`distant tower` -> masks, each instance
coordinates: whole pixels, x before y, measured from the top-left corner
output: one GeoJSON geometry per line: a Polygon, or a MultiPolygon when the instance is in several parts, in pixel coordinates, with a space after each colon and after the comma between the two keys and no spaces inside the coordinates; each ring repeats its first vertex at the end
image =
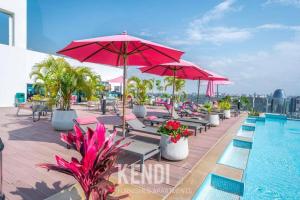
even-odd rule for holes
{"type": "Polygon", "coordinates": [[[273,95],[271,103],[271,112],[273,113],[277,113],[281,114],[285,113],[285,106],[286,96],[284,90],[280,89],[276,89],[273,95]]]}

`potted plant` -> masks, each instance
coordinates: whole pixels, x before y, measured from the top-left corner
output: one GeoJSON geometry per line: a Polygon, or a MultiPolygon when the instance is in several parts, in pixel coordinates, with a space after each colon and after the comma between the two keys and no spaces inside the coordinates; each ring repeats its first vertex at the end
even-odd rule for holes
{"type": "Polygon", "coordinates": [[[84,93],[89,97],[91,97],[95,91],[94,86],[94,82],[101,81],[89,68],[85,67],[73,67],[67,62],[62,58],[55,58],[50,56],[49,58],[38,64],[34,68],[31,74],[31,77],[34,77],[35,84],[37,84],[44,87],[45,95],[49,100],[49,103],[51,106],[56,105],[57,109],[53,110],[52,125],[56,130],[71,130],[73,127],[73,119],[77,117],[76,111],[71,109],[71,100],[72,94],[76,91],[80,91],[84,93]]]}
{"type": "Polygon", "coordinates": [[[204,104],[204,108],[207,110],[208,114],[208,119],[211,125],[214,126],[218,126],[220,122],[219,121],[219,114],[214,112],[212,112],[212,108],[213,110],[211,103],[207,102],[209,103],[206,103],[204,104]]]}
{"type": "MultiPolygon", "coordinates": [[[[107,138],[104,125],[99,123],[96,128],[96,130],[88,129],[87,134],[83,135],[80,128],[76,126],[74,128],[75,134],[71,133],[66,134],[62,133],[61,138],[64,142],[71,146],[79,152],[81,158],[79,159],[72,157],[70,163],[59,156],[55,155],[56,164],[49,164],[45,163],[37,165],[40,167],[59,172],[72,176],[77,180],[84,192],[85,198],[84,200],[94,200],[117,199],[128,197],[125,195],[118,197],[111,197],[111,194],[115,191],[116,185],[109,180],[111,174],[118,171],[118,167],[116,165],[117,158],[122,147],[129,145],[129,143],[120,145],[124,138],[115,141],[116,131],[107,138]]],[[[61,199],[65,199],[67,197],[62,197],[61,199]]],[[[56,199],[59,200],[58,196],[56,199]]]]}
{"type": "Polygon", "coordinates": [[[129,96],[129,95],[134,97],[133,113],[138,117],[142,117],[143,118],[146,116],[147,112],[145,105],[148,101],[148,91],[152,89],[153,87],[153,81],[149,80],[143,80],[137,77],[134,76],[129,79],[128,78],[127,91],[127,96],[129,96]]]}
{"type": "Polygon", "coordinates": [[[178,107],[177,103],[180,102],[180,96],[182,95],[178,94],[184,89],[185,85],[185,80],[177,78],[174,79],[174,77],[165,77],[164,80],[164,86],[165,92],[169,86],[170,87],[173,88],[174,85],[174,92],[175,92],[173,97],[172,98],[173,103],[175,108],[178,107]]]}
{"type": "Polygon", "coordinates": [[[260,115],[261,114],[253,109],[251,109],[248,113],[248,117],[259,117],[260,115]]]}
{"type": "Polygon", "coordinates": [[[231,113],[230,111],[231,105],[229,101],[225,100],[221,101],[220,100],[219,106],[221,110],[223,110],[225,118],[229,119],[231,117],[231,113]]]}
{"type": "Polygon", "coordinates": [[[188,131],[186,126],[181,125],[179,121],[173,120],[169,120],[161,125],[158,130],[158,131],[161,135],[160,145],[161,149],[162,157],[167,158],[165,159],[176,161],[185,159],[188,155],[189,151],[188,146],[188,136],[193,135],[188,131]]]}

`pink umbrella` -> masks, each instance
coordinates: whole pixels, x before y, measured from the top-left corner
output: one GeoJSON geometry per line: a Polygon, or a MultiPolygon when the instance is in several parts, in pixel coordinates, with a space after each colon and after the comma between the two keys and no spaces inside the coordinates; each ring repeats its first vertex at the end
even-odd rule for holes
{"type": "Polygon", "coordinates": [[[200,84],[201,80],[209,80],[207,81],[211,80],[215,82],[216,81],[228,81],[228,78],[225,77],[208,70],[202,68],[201,70],[210,75],[205,77],[201,76],[200,77],[197,73],[193,73],[187,74],[189,75],[185,77],[185,79],[198,80],[198,84],[197,97],[197,103],[199,102],[200,90],[200,84]]]}
{"type": "MultiPolygon", "coordinates": [[[[172,99],[172,103],[174,104],[175,85],[175,81],[176,77],[178,77],[182,79],[190,79],[190,74],[194,74],[198,77],[205,78],[207,79],[210,75],[201,68],[194,64],[190,62],[181,59],[180,62],[176,62],[161,64],[158,65],[145,67],[139,68],[142,73],[148,73],[157,75],[162,76],[173,76],[174,80],[173,84],[172,99]]],[[[172,117],[173,115],[173,108],[172,110],[172,117]]]]}
{"type": "Polygon", "coordinates": [[[112,83],[118,83],[122,84],[123,82],[123,76],[118,76],[120,77],[117,77],[113,79],[107,81],[107,82],[112,83]]]}
{"type": "Polygon", "coordinates": [[[228,85],[233,84],[233,82],[228,80],[227,81],[225,80],[223,81],[217,80],[212,82],[216,85],[228,85]]]}
{"type": "MultiPolygon", "coordinates": [[[[127,65],[131,65],[135,66],[139,65],[146,66],[152,66],[157,65],[162,63],[178,61],[184,52],[171,48],[155,43],[139,38],[131,36],[124,33],[120,35],[107,36],[94,38],[90,39],[80,40],[73,41],[63,49],[57,52],[60,54],[62,54],[78,60],[82,62],[89,62],[123,67],[123,96],[125,96],[126,87],[127,65]]],[[[123,116],[125,115],[125,98],[123,98],[123,116]]],[[[125,130],[125,118],[123,117],[123,134],[125,130]]]]}
{"type": "Polygon", "coordinates": [[[226,85],[233,84],[233,82],[228,80],[226,81],[225,79],[224,81],[220,80],[213,81],[213,84],[216,85],[217,91],[217,97],[219,97],[219,85],[226,85]]]}
{"type": "Polygon", "coordinates": [[[170,76],[177,77],[183,79],[190,79],[190,74],[196,74],[197,76],[198,77],[207,78],[211,75],[208,73],[203,69],[199,67],[191,62],[181,59],[180,62],[174,62],[161,64],[153,66],[143,67],[139,68],[142,73],[148,73],[157,75],[162,76],[170,76]]]}
{"type": "Polygon", "coordinates": [[[211,97],[215,96],[214,95],[214,85],[212,80],[208,81],[208,83],[206,92],[206,96],[211,97]]]}

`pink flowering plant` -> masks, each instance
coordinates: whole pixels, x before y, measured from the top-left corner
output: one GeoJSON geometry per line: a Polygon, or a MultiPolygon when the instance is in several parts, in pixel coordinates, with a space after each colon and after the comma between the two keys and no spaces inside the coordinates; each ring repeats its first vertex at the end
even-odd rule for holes
{"type": "Polygon", "coordinates": [[[84,191],[86,200],[104,200],[111,199],[111,200],[124,198],[129,195],[125,195],[117,197],[113,197],[110,195],[114,192],[117,185],[109,181],[110,175],[118,171],[118,167],[116,165],[116,161],[119,153],[122,147],[129,145],[129,143],[121,144],[124,139],[125,138],[115,141],[116,132],[107,137],[105,128],[103,124],[98,123],[95,131],[89,128],[86,134],[84,135],[78,126],[74,126],[75,136],[73,133],[61,134],[61,140],[73,147],[82,155],[80,160],[72,157],[70,163],[61,157],[56,155],[56,164],[49,164],[45,163],[37,165],[43,168],[56,171],[67,174],[74,177],[78,182],[84,191]]]}
{"type": "Polygon", "coordinates": [[[168,121],[164,123],[159,127],[158,132],[162,134],[167,135],[170,137],[170,141],[173,143],[177,143],[182,137],[188,137],[192,135],[193,134],[189,131],[188,130],[186,126],[180,125],[182,124],[178,121],[174,120],[168,120],[168,121]]]}

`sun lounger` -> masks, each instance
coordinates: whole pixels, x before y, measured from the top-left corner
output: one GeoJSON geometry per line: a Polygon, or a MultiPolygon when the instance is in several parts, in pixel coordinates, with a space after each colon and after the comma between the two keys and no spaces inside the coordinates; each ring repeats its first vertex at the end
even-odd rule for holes
{"type": "MultiPolygon", "coordinates": [[[[187,122],[192,123],[199,124],[205,127],[205,131],[207,131],[207,129],[211,127],[211,125],[208,121],[203,119],[200,116],[198,117],[189,118],[191,117],[180,117],[176,111],[174,109],[173,111],[173,119],[175,119],[181,122],[187,122]]],[[[170,109],[167,108],[169,107],[166,107],[169,113],[169,115],[167,116],[163,116],[163,118],[167,118],[167,119],[171,118],[171,113],[170,109]]]]}
{"type": "MultiPolygon", "coordinates": [[[[139,157],[139,159],[135,162],[130,165],[140,162],[140,172],[143,172],[144,162],[148,159],[156,155],[159,161],[161,159],[161,155],[160,148],[158,144],[156,144],[135,139],[133,135],[132,137],[127,137],[121,142],[124,143],[124,144],[130,142],[131,144],[127,146],[122,148],[122,150],[135,155],[139,157]]],[[[74,123],[79,126],[81,130],[82,130],[85,134],[88,129],[88,127],[92,129],[95,129],[97,125],[98,121],[95,117],[87,117],[89,118],[84,118],[74,119],[74,123]]],[[[120,136],[116,136],[115,140],[117,140],[121,138],[120,136]]]]}
{"type": "MultiPolygon", "coordinates": [[[[159,136],[161,135],[157,132],[158,128],[150,126],[148,126],[144,125],[139,119],[138,120],[134,114],[128,114],[130,115],[125,115],[125,119],[127,128],[126,132],[128,133],[130,131],[135,131],[144,133],[153,135],[157,135],[159,136]]],[[[114,129],[118,128],[122,128],[122,125],[118,125],[114,126],[114,129]]]]}
{"type": "MultiPolygon", "coordinates": [[[[194,134],[196,135],[198,130],[201,134],[203,126],[195,120],[197,122],[185,121],[180,119],[182,118],[178,119],[177,119],[181,124],[182,125],[186,126],[188,129],[192,129],[194,130],[194,134]]],[[[169,119],[167,118],[159,118],[154,116],[150,116],[146,118],[145,117],[144,122],[149,123],[150,123],[151,127],[152,126],[155,124],[161,124],[167,121],[169,119]]]]}

